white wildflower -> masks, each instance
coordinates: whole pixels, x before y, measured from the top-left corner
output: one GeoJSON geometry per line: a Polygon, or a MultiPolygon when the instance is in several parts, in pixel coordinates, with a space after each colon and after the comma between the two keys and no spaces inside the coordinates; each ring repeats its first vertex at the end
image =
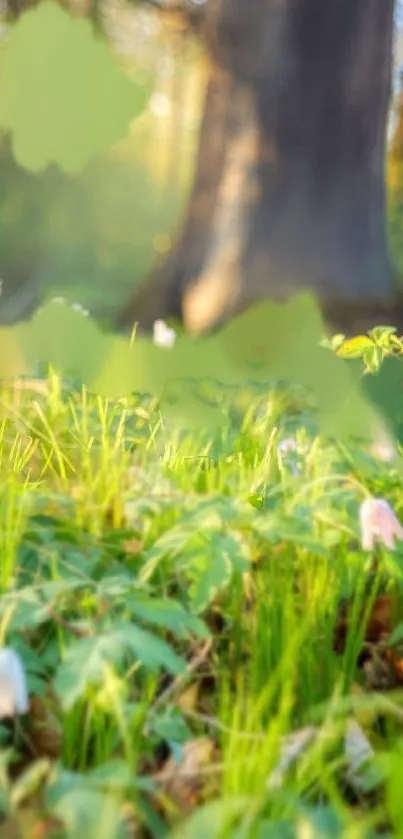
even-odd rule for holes
{"type": "Polygon", "coordinates": [[[291,437],[283,440],[278,444],[277,449],[278,454],[281,459],[284,460],[292,475],[296,476],[300,473],[300,468],[298,462],[298,446],[296,440],[291,437]]]}
{"type": "Polygon", "coordinates": [[[75,303],[71,305],[72,309],[80,313],[84,316],[89,316],[89,310],[88,310],[79,303],[75,303]]]}
{"type": "Polygon", "coordinates": [[[291,452],[297,452],[298,448],[297,443],[295,439],[291,437],[292,438],[287,438],[283,440],[278,444],[277,449],[280,455],[285,455],[291,452]]]}
{"type": "Polygon", "coordinates": [[[375,429],[375,432],[370,447],[371,454],[376,458],[386,463],[391,462],[395,459],[398,453],[397,448],[393,439],[384,424],[378,425],[375,429]]]}
{"type": "Polygon", "coordinates": [[[175,330],[168,327],[166,323],[162,320],[155,320],[153,327],[153,340],[155,344],[161,347],[167,348],[171,348],[174,344],[176,339],[176,335],[175,330]]]}
{"type": "Polygon", "coordinates": [[[372,455],[376,458],[386,463],[393,461],[393,460],[396,455],[396,448],[391,441],[383,440],[379,439],[373,442],[370,448],[372,455]]]}
{"type": "Polygon", "coordinates": [[[361,505],[360,510],[361,542],[363,550],[372,550],[376,541],[380,541],[388,550],[393,550],[395,546],[395,538],[403,539],[403,529],[394,512],[386,500],[377,498],[365,500],[361,505]]]}
{"type": "Polygon", "coordinates": [[[11,647],[5,647],[0,650],[0,718],[12,717],[16,714],[23,714],[27,713],[29,706],[28,693],[24,668],[20,657],[11,647]]]}
{"type": "Polygon", "coordinates": [[[50,302],[53,304],[61,305],[66,303],[66,301],[64,297],[58,296],[53,298],[52,298],[50,302]]]}

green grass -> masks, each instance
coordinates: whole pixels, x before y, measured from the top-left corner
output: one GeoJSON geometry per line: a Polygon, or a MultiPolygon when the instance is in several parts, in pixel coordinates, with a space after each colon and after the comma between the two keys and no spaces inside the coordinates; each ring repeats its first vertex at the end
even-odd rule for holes
{"type": "Polygon", "coordinates": [[[245,839],[340,837],[403,836],[401,727],[403,710],[399,691],[371,692],[357,660],[364,638],[365,624],[378,590],[400,598],[403,553],[376,553],[377,567],[359,545],[358,505],[372,492],[383,496],[402,515],[401,478],[396,466],[381,464],[357,441],[347,449],[321,435],[303,398],[292,388],[243,393],[237,404],[225,402],[226,423],[214,432],[186,432],[167,423],[155,398],[136,395],[114,403],[63,384],[54,372],[33,391],[4,386],[1,393],[0,454],[0,639],[21,653],[34,703],[28,716],[0,724],[1,811],[5,817],[1,835],[8,839],[18,823],[20,835],[79,839],[143,836],[235,837],[245,839]],[[350,719],[358,720],[375,752],[359,788],[351,781],[343,743],[350,719]],[[277,774],[281,747],[291,735],[311,728],[311,739],[290,767],[277,774]],[[334,636],[342,601],[352,605],[344,652],[334,652],[334,636]],[[280,455],[278,443],[293,434],[299,451],[280,455]]]}

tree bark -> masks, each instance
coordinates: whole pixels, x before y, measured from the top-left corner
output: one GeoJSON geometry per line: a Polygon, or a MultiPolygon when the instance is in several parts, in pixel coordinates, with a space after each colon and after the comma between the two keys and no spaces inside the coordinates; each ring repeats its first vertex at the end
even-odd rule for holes
{"type": "Polygon", "coordinates": [[[211,62],[193,187],[181,233],[166,263],[157,268],[154,278],[128,302],[120,320],[120,327],[130,328],[136,320],[148,327],[156,317],[181,317],[189,331],[202,333],[263,298],[286,300],[295,293],[310,290],[316,294],[329,325],[347,332],[383,322],[402,324],[400,296],[388,257],[385,196],[385,136],[391,85],[392,44],[394,0],[338,0],[332,3],[315,0],[210,0],[206,27],[211,62]]]}

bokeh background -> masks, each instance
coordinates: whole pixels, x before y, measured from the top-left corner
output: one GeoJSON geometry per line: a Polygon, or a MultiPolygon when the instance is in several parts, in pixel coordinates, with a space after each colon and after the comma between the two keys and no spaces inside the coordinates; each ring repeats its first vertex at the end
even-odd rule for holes
{"type": "MultiPolygon", "coordinates": [[[[144,281],[157,260],[168,251],[185,206],[194,166],[206,75],[206,58],[201,44],[177,2],[178,14],[164,12],[160,7],[170,6],[170,0],[158,2],[111,0],[94,3],[89,0],[68,0],[65,4],[74,14],[92,19],[98,37],[105,39],[125,74],[135,75],[146,69],[151,80],[147,108],[133,121],[128,136],[106,154],[91,161],[77,177],[70,177],[54,165],[41,174],[31,174],[17,165],[12,154],[9,138],[4,132],[0,137],[0,276],[4,291],[0,311],[0,323],[11,323],[29,316],[39,304],[59,295],[72,303],[80,303],[103,325],[113,324],[115,316],[136,285],[144,281]]],[[[396,14],[394,92],[390,110],[388,176],[389,198],[389,226],[393,258],[403,279],[403,32],[400,6],[396,14]]],[[[0,43],[6,43],[13,15],[21,11],[18,0],[4,1],[0,8],[0,43]]],[[[204,0],[194,0],[195,6],[204,0]]]]}
{"type": "MultiPolygon", "coordinates": [[[[55,164],[41,174],[31,174],[16,164],[9,138],[4,132],[0,137],[0,278],[3,283],[3,296],[0,308],[0,323],[11,323],[27,316],[42,302],[60,295],[73,303],[81,303],[99,321],[106,324],[113,322],[114,315],[137,283],[142,282],[157,259],[168,250],[186,198],[191,177],[204,91],[204,57],[201,45],[180,15],[165,15],[148,3],[127,3],[108,0],[96,6],[95,26],[98,37],[105,39],[123,71],[130,75],[147,72],[147,108],[134,120],[124,141],[114,146],[108,153],[92,160],[76,178],[65,174],[55,164]]],[[[1,9],[1,41],[6,42],[11,23],[9,7],[4,3],[1,9]]],[[[67,6],[82,17],[93,15],[94,10],[88,5],[71,2],[67,6]]]]}

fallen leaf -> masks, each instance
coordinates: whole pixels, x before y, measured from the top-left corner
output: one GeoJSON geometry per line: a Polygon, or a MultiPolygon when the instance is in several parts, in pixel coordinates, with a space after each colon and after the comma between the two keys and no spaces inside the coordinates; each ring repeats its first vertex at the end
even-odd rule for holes
{"type": "Polygon", "coordinates": [[[56,759],[60,756],[63,734],[63,730],[60,722],[52,706],[54,702],[50,696],[45,699],[38,696],[33,696],[30,700],[30,706],[27,731],[32,754],[36,757],[48,757],[52,759],[56,759]]]}
{"type": "Polygon", "coordinates": [[[197,681],[193,683],[178,696],[177,703],[180,709],[184,712],[191,712],[195,710],[197,705],[198,700],[200,691],[200,682],[197,681]]]}
{"type": "Polygon", "coordinates": [[[124,541],[122,545],[125,554],[130,555],[140,555],[143,549],[143,543],[138,539],[133,538],[129,540],[124,541]]]}
{"type": "Polygon", "coordinates": [[[161,771],[155,776],[155,780],[159,782],[161,790],[177,808],[183,814],[189,814],[201,801],[205,784],[205,769],[217,762],[217,748],[213,740],[207,737],[201,737],[184,744],[180,761],[176,762],[172,756],[166,761],[161,771]]]}
{"type": "Polygon", "coordinates": [[[390,634],[392,627],[395,609],[393,600],[390,595],[379,595],[375,601],[367,627],[365,636],[366,640],[375,643],[381,639],[383,635],[390,634]]]}
{"type": "Polygon", "coordinates": [[[125,839],[138,839],[140,832],[140,826],[134,806],[129,802],[124,802],[121,808],[121,813],[124,824],[124,831],[125,839]]]}
{"type": "MultiPolygon", "coordinates": [[[[366,628],[364,642],[376,643],[393,630],[395,609],[393,600],[390,595],[380,595],[375,600],[369,620],[366,628]]],[[[343,604],[340,608],[340,616],[335,628],[333,649],[336,653],[341,654],[345,651],[346,640],[349,629],[349,604],[343,604]]]]}
{"type": "Polygon", "coordinates": [[[368,689],[373,690],[389,690],[398,686],[403,683],[403,662],[399,653],[389,648],[386,638],[376,644],[368,647],[366,651],[366,656],[362,666],[365,684],[368,689]]]}

